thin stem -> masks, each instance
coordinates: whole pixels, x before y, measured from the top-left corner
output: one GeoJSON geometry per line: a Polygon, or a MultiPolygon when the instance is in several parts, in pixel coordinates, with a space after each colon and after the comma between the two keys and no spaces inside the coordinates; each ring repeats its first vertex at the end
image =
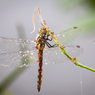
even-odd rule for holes
{"type": "Polygon", "coordinates": [[[34,17],[35,11],[38,9],[40,19],[43,23],[43,20],[41,16],[40,9],[39,7],[36,7],[33,13],[32,22],[33,20],[33,26],[34,28],[32,32],[31,32],[32,34],[35,30],[35,28],[34,17]]]}
{"type": "Polygon", "coordinates": [[[95,69],[91,68],[81,64],[77,61],[75,57],[73,58],[67,54],[65,50],[64,51],[64,46],[62,49],[62,47],[55,37],[54,38],[54,34],[53,36],[51,32],[46,26],[47,25],[45,25],[40,22],[41,25],[45,28],[46,28],[46,29],[54,40],[61,50],[66,57],[67,55],[67,59],[68,58],[76,65],[86,69],[91,71],[95,72],[95,69]]]}

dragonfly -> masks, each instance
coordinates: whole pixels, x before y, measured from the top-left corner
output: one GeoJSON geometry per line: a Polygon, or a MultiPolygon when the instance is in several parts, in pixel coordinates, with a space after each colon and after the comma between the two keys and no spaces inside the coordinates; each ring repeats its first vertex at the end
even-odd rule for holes
{"type": "MultiPolygon", "coordinates": [[[[32,39],[15,38],[10,38],[0,37],[0,48],[1,52],[0,57],[0,65],[3,66],[20,67],[22,67],[27,66],[25,67],[31,66],[37,64],[38,64],[38,73],[37,84],[37,88],[38,92],[40,92],[42,80],[42,77],[43,63],[48,64],[61,63],[67,60],[68,59],[61,51],[56,44],[52,39],[52,37],[48,34],[46,29],[43,26],[42,28],[38,30],[39,34],[36,40],[32,39]]],[[[79,56],[82,52],[82,48],[80,46],[76,45],[71,45],[65,46],[63,45],[71,41],[76,38],[79,34],[80,32],[80,28],[76,27],[73,27],[69,29],[60,33],[55,33],[55,35],[52,31],[52,33],[56,38],[63,46],[65,50],[70,56],[74,57],[79,56]]]]}

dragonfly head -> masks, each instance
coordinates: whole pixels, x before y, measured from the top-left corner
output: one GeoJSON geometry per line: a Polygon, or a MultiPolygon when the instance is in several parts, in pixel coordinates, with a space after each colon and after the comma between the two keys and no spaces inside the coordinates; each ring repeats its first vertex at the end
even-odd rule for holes
{"type": "Polygon", "coordinates": [[[47,33],[46,28],[42,28],[38,30],[38,34],[43,36],[44,34],[44,37],[47,33]]]}

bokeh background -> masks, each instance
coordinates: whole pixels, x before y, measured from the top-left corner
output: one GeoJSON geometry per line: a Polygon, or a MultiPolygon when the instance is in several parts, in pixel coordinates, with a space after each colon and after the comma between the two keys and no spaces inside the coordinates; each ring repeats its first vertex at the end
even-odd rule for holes
{"type": "MultiPolygon", "coordinates": [[[[36,7],[39,7],[41,10],[42,18],[45,19],[50,30],[56,33],[57,32],[61,32],[68,28],[76,26],[80,28],[81,32],[79,36],[74,40],[67,45],[79,45],[83,48],[83,52],[77,59],[80,63],[90,67],[95,68],[95,47],[94,43],[95,37],[95,0],[0,0],[0,36],[6,37],[9,38],[18,38],[17,25],[19,24],[23,25],[25,32],[26,38],[28,38],[35,39],[37,34],[37,30],[42,27],[39,22],[39,19],[38,12],[35,13],[35,20],[36,30],[34,33],[30,34],[30,33],[33,29],[32,18],[33,12],[36,7]]],[[[85,69],[75,66],[72,62],[68,61],[66,61],[58,64],[44,65],[43,72],[43,77],[41,90],[38,94],[37,89],[37,75],[38,69],[37,65],[30,67],[26,69],[18,76],[15,79],[8,87],[2,95],[59,95],[95,95],[95,73],[85,69]]],[[[15,68],[9,67],[1,67],[0,65],[0,81],[4,80],[15,68]]]]}

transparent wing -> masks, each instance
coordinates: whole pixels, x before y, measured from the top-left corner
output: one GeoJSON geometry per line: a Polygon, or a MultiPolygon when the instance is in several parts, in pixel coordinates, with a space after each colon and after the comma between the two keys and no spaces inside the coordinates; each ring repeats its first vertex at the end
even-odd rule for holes
{"type": "MultiPolygon", "coordinates": [[[[10,52],[11,51],[12,52],[20,50],[25,50],[28,49],[26,50],[30,49],[35,46],[35,41],[31,39],[24,39],[18,38],[20,39],[10,38],[0,37],[0,50],[2,51],[6,51],[10,52]]],[[[58,34],[53,35],[57,38],[57,39],[59,43],[63,45],[64,44],[69,42],[78,36],[80,32],[80,29],[76,27],[72,27],[74,28],[71,28],[58,34]]],[[[53,40],[48,42],[51,44],[54,44],[55,42],[53,40]]]]}
{"type": "MultiPolygon", "coordinates": [[[[54,47],[56,48],[52,48],[46,49],[44,50],[44,54],[43,59],[45,64],[51,64],[54,63],[52,64],[56,63],[60,63],[66,61],[68,58],[63,54],[59,48],[60,47],[54,47]]],[[[70,55],[72,57],[76,57],[83,53],[83,49],[79,46],[67,46],[66,45],[65,50],[69,56],[70,55]]]]}
{"type": "MultiPolygon", "coordinates": [[[[2,51],[6,51],[10,52],[10,51],[13,53],[6,53],[0,54],[0,65],[7,66],[19,67],[32,65],[35,64],[38,59],[37,57],[37,53],[35,47],[34,49],[35,43],[35,41],[30,39],[20,39],[8,38],[0,37],[0,50],[2,51]],[[19,51],[17,50],[21,50],[20,49],[24,51],[19,51]],[[14,52],[14,51],[18,51],[18,52],[14,52]]],[[[43,59],[44,59],[44,63],[48,64],[49,63],[59,63],[64,61],[67,60],[67,57],[62,53],[58,47],[54,47],[56,48],[49,48],[44,50],[44,54],[43,59]]],[[[59,34],[56,34],[55,36],[61,44],[64,44],[72,40],[76,37],[77,37],[80,31],[80,29],[75,27],[69,29],[68,30],[63,32],[59,34]]],[[[82,49],[76,46],[69,46],[65,47],[66,52],[70,55],[70,56],[75,57],[81,54],[82,53],[82,49]]]]}
{"type": "MultiPolygon", "coordinates": [[[[37,55],[38,56],[36,49],[32,48],[34,49],[23,51],[14,52],[10,53],[6,53],[0,54],[0,65],[3,66],[9,66],[16,67],[31,66],[35,64],[36,64],[36,62],[38,59],[37,55]]],[[[53,48],[45,49],[44,50],[43,63],[47,64],[58,63],[62,62],[67,60],[67,58],[61,51],[58,47],[53,48]]],[[[69,46],[65,47],[65,49],[67,53],[68,54],[72,57],[76,57],[80,55],[83,51],[82,48],[81,48],[78,46],[69,46]]]]}
{"type": "MultiPolygon", "coordinates": [[[[70,28],[67,30],[57,34],[54,34],[55,38],[57,39],[59,43],[63,45],[68,43],[76,38],[79,34],[81,30],[79,30],[81,29],[77,27],[74,27],[70,28]]],[[[53,40],[48,42],[51,44],[54,44],[55,42],[53,40]]]]}
{"type": "Polygon", "coordinates": [[[25,51],[21,51],[9,53],[6,53],[0,54],[0,65],[3,66],[9,66],[16,67],[20,67],[27,66],[25,67],[30,66],[31,66],[35,64],[37,59],[37,54],[36,49],[31,51],[29,50],[25,51]]]}
{"type": "Polygon", "coordinates": [[[8,38],[0,37],[0,50],[2,51],[6,51],[10,52],[11,51],[12,52],[20,50],[25,50],[27,49],[25,48],[30,49],[35,46],[35,41],[31,39],[22,39],[8,38]]]}

